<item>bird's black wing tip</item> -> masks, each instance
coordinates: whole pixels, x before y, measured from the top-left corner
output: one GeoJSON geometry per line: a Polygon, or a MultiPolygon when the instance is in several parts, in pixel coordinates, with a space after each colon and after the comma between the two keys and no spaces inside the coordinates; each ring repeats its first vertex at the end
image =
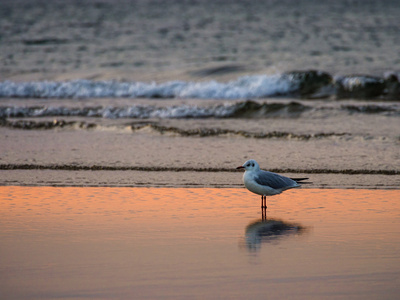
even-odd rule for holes
{"type": "Polygon", "coordinates": [[[297,182],[301,182],[302,181],[310,179],[308,178],[290,178],[293,180],[297,182]]]}
{"type": "Polygon", "coordinates": [[[310,178],[290,178],[293,180],[297,182],[297,183],[304,184],[312,184],[312,182],[304,182],[304,180],[308,180],[310,178]]]}

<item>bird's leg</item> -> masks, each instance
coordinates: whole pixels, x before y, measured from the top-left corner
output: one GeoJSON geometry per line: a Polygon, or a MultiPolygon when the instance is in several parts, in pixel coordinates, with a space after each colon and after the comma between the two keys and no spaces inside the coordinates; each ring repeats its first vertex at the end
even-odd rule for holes
{"type": "Polygon", "coordinates": [[[262,195],[261,199],[262,199],[261,207],[263,208],[267,208],[266,199],[266,195],[262,195]]]}

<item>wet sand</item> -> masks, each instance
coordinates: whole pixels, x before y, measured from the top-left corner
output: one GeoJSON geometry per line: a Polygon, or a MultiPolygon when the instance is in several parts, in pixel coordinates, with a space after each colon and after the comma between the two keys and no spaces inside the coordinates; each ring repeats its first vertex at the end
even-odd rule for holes
{"type": "MultiPolygon", "coordinates": [[[[18,122],[29,125],[22,127],[0,127],[1,142],[0,147],[0,185],[101,186],[153,186],[184,187],[241,187],[241,174],[235,172],[236,167],[251,158],[256,159],[262,168],[292,176],[294,174],[310,177],[313,183],[310,187],[349,188],[396,188],[400,187],[399,164],[399,121],[397,117],[377,114],[360,114],[350,115],[339,110],[337,114],[326,117],[324,107],[340,107],[346,105],[353,105],[354,101],[327,103],[323,101],[300,101],[307,105],[313,105],[314,113],[300,117],[255,118],[167,119],[154,118],[142,119],[121,118],[123,119],[63,117],[59,119],[45,118],[9,118],[8,123],[18,122]],[[28,127],[34,124],[50,124],[50,128],[28,127]],[[62,122],[73,125],[61,126],[62,122]]],[[[170,106],[179,102],[194,106],[194,100],[170,100],[154,101],[154,105],[170,106]]],[[[106,108],[108,101],[122,105],[126,100],[118,101],[114,99],[100,101],[106,108]]],[[[52,100],[37,100],[33,103],[49,102],[52,100]]],[[[214,100],[207,100],[206,103],[219,103],[214,100]]],[[[82,105],[92,106],[91,101],[82,105]]]]}
{"type": "Polygon", "coordinates": [[[380,190],[296,189],[268,199],[267,219],[263,221],[258,197],[241,188],[214,189],[210,188],[138,188],[4,187],[0,188],[0,237],[2,241],[0,248],[0,291],[5,299],[226,299],[311,299],[395,299],[400,292],[400,246],[399,200],[399,190],[380,190]],[[285,224],[274,231],[272,224],[285,224]]]}

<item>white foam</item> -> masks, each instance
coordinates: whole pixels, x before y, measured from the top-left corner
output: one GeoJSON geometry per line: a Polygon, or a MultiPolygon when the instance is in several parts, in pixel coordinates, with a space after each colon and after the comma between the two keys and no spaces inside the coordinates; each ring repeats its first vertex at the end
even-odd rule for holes
{"type": "Polygon", "coordinates": [[[215,81],[201,82],[172,81],[158,84],[154,82],[129,82],[79,80],[63,82],[41,81],[43,82],[24,82],[20,83],[9,81],[0,82],[0,97],[39,98],[147,98],[178,98],[211,99],[233,99],[260,98],[278,95],[284,95],[291,92],[296,88],[292,82],[286,78],[279,75],[255,75],[251,76],[240,77],[236,80],[225,83],[215,81]]]}
{"type": "Polygon", "coordinates": [[[77,108],[65,107],[7,107],[0,107],[0,117],[55,117],[70,116],[93,117],[99,117],[112,119],[127,118],[196,118],[219,117],[227,117],[231,115],[237,107],[237,104],[231,103],[204,107],[195,105],[186,105],[186,104],[175,106],[158,107],[150,105],[149,106],[141,105],[134,105],[126,107],[114,107],[110,106],[106,107],[77,108]]]}

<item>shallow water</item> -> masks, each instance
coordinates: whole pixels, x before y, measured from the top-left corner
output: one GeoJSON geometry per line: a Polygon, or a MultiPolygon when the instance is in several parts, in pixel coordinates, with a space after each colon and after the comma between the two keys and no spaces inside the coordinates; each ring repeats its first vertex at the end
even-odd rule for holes
{"type": "Polygon", "coordinates": [[[271,298],[298,299],[395,299],[400,291],[400,242],[400,194],[398,190],[378,190],[300,189],[288,191],[281,195],[268,198],[267,219],[263,221],[258,197],[242,189],[123,188],[31,187],[4,187],[0,188],[0,255],[0,293],[7,299],[158,299],[218,298],[259,299],[271,298]],[[285,226],[271,231],[272,220],[281,220],[285,226]]]}

